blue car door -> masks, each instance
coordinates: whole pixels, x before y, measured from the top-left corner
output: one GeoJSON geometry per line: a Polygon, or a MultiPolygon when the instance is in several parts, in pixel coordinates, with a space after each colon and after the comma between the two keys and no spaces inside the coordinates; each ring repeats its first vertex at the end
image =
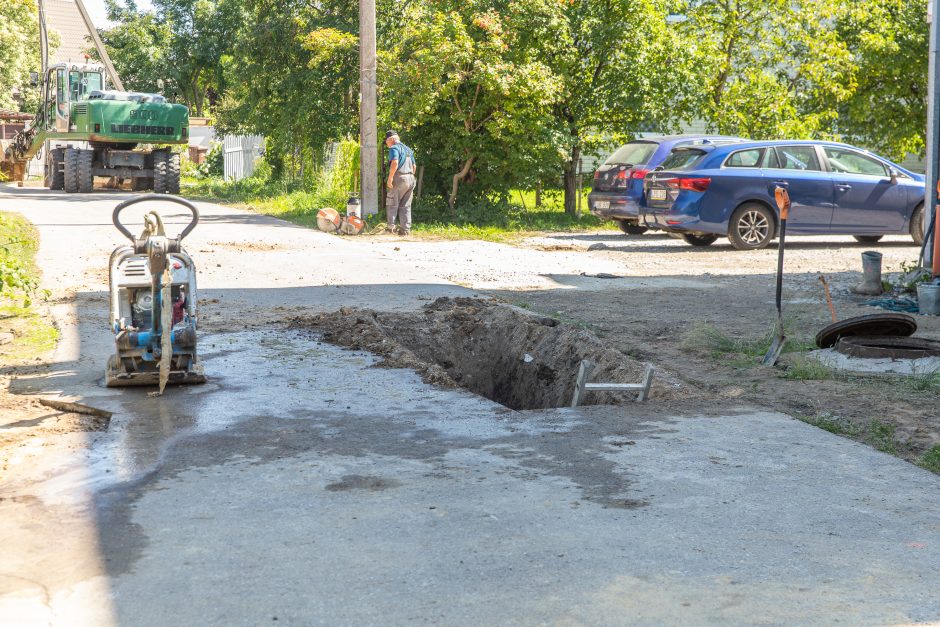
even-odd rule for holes
{"type": "Polygon", "coordinates": [[[788,229],[798,232],[810,234],[827,232],[833,215],[833,197],[834,193],[832,175],[822,170],[819,155],[814,144],[803,144],[787,146],[776,146],[769,150],[765,158],[763,174],[767,182],[769,198],[774,199],[774,191],[777,186],[785,187],[789,193],[791,201],[791,209],[788,221],[788,229]]]}
{"type": "Polygon", "coordinates": [[[892,180],[888,166],[881,161],[857,151],[842,147],[824,146],[824,152],[834,179],[835,197],[835,209],[830,232],[844,234],[879,234],[904,231],[908,210],[908,195],[906,187],[892,180]]]}

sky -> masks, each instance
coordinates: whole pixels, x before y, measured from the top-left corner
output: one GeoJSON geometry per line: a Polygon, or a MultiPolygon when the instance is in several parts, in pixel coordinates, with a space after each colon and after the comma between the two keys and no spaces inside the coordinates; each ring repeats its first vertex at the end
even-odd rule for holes
{"type": "MultiPolygon", "coordinates": [[[[105,27],[109,24],[106,18],[105,0],[84,0],[84,4],[89,12],[97,28],[105,27]]],[[[145,10],[152,8],[151,0],[137,0],[136,2],[138,9],[145,10]]]]}

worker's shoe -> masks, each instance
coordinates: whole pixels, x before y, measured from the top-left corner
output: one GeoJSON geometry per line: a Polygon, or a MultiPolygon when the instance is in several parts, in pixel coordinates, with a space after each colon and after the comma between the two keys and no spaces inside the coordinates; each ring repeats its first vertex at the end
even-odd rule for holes
{"type": "Polygon", "coordinates": [[[406,229],[399,227],[397,231],[397,233],[401,236],[408,236],[410,233],[410,229],[406,229]]]}

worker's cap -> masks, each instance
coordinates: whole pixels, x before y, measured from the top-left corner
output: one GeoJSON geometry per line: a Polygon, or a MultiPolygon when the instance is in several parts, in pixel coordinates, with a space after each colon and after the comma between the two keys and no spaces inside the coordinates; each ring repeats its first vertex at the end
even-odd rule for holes
{"type": "Polygon", "coordinates": [[[397,137],[398,135],[397,131],[392,130],[388,130],[385,135],[385,139],[387,140],[393,137],[397,137]]]}

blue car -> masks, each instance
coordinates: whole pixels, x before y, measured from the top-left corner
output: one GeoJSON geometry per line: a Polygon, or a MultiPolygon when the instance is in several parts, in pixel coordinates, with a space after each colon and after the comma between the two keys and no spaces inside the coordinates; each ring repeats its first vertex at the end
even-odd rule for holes
{"type": "Polygon", "coordinates": [[[693,146],[676,148],[660,168],[644,177],[645,206],[641,222],[645,226],[679,234],[691,245],[706,246],[725,235],[738,250],[760,249],[776,237],[779,221],[773,193],[778,186],[788,189],[792,204],[787,229],[794,234],[851,234],[859,242],[874,243],[887,234],[909,234],[919,246],[924,239],[922,218],[925,194],[924,177],[865,150],[839,143],[811,141],[763,141],[715,146],[693,146]]]}
{"type": "Polygon", "coordinates": [[[707,145],[722,142],[745,140],[721,136],[691,135],[649,137],[632,141],[622,146],[615,152],[597,169],[588,202],[591,213],[601,218],[617,221],[621,229],[628,234],[641,234],[647,231],[647,227],[639,223],[640,210],[643,204],[643,179],[652,169],[662,164],[674,148],[681,146],[707,145]]]}

